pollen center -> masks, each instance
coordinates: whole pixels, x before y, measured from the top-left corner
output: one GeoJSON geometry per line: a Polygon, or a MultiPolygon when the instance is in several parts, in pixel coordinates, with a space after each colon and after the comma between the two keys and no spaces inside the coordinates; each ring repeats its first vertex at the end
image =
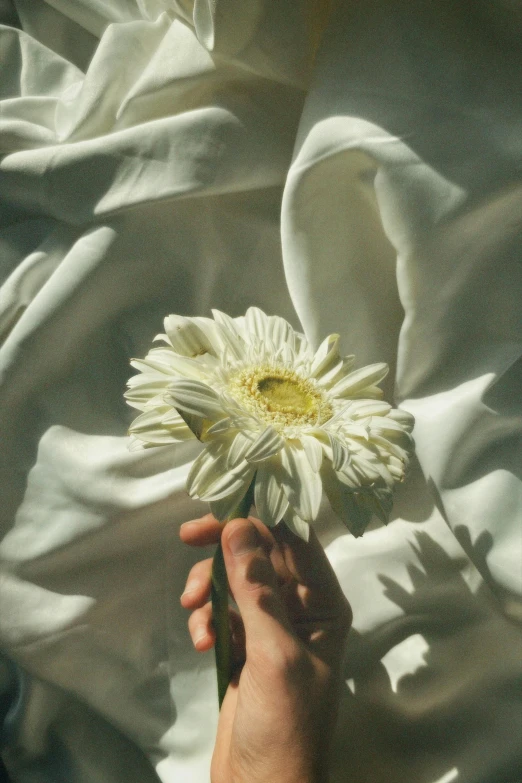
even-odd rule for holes
{"type": "Polygon", "coordinates": [[[245,368],[234,375],[229,382],[229,388],[234,397],[244,405],[248,410],[276,428],[299,425],[320,425],[332,416],[333,410],[321,390],[311,381],[301,377],[290,368],[266,367],[245,368]]]}
{"type": "Polygon", "coordinates": [[[299,383],[294,379],[288,379],[275,376],[267,376],[258,381],[257,388],[260,397],[266,404],[269,409],[292,412],[298,415],[307,413],[315,407],[316,399],[303,388],[303,382],[299,383]]]}

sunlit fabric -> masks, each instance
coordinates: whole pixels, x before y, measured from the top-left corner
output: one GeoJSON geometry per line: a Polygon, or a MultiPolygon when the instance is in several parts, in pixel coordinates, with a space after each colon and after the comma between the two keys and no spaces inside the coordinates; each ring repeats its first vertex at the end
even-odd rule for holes
{"type": "Polygon", "coordinates": [[[315,344],[335,331],[359,364],[389,361],[388,397],[414,415],[418,462],[397,495],[393,521],[354,540],[324,507],[318,531],[355,613],[346,653],[346,686],[331,756],[332,783],[515,783],[522,779],[522,365],[522,5],[516,0],[446,2],[287,0],[3,0],[0,4],[0,313],[0,484],[1,488],[0,701],[4,763],[17,783],[207,783],[217,715],[214,655],[194,653],[178,598],[190,565],[202,556],[179,543],[178,525],[207,511],[184,492],[185,477],[199,447],[189,444],[130,453],[127,432],[133,413],[122,400],[131,358],[145,355],[166,314],[209,315],[211,306],[237,316],[253,305],[287,318],[315,344]]]}

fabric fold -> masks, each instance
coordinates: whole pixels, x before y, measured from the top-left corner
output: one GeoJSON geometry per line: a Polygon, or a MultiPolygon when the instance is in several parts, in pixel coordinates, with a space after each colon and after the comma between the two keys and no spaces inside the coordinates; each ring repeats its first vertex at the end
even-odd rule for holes
{"type": "MultiPolygon", "coordinates": [[[[317,348],[329,333],[341,334],[341,351],[355,355],[353,371],[366,364],[387,362],[386,396],[416,417],[417,462],[396,495],[392,522],[385,528],[376,521],[356,540],[322,506],[317,530],[355,614],[347,647],[342,706],[331,756],[331,783],[345,783],[348,769],[355,783],[479,783],[520,777],[520,659],[522,510],[520,193],[521,127],[520,14],[511,2],[418,3],[376,0],[362,4],[290,0],[216,0],[13,0],[23,30],[0,26],[0,348],[1,528],[0,647],[20,687],[5,724],[6,764],[16,781],[121,782],[206,783],[217,717],[213,658],[193,651],[178,597],[190,567],[202,555],[180,544],[178,525],[207,511],[206,504],[189,499],[183,487],[200,445],[195,442],[131,453],[127,432],[133,413],[122,400],[131,358],[142,358],[168,315],[209,316],[213,307],[235,318],[254,306],[301,327],[317,348]]],[[[278,517],[288,502],[266,485],[257,499],[278,517]]],[[[308,448],[299,456],[301,467],[315,476],[319,457],[308,448]]],[[[316,486],[307,502],[314,511],[320,499],[316,486]]]]}

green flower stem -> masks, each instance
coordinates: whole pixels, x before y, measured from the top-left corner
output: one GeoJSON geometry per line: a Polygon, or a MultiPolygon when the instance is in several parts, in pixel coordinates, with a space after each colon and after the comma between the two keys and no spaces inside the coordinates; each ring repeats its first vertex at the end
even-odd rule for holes
{"type": "Polygon", "coordinates": [[[217,674],[218,697],[220,709],[231,678],[231,644],[228,613],[228,582],[221,543],[219,543],[213,559],[212,570],[212,585],[211,592],[213,624],[216,636],[215,643],[215,655],[217,674]]]}
{"type": "MultiPolygon", "coordinates": [[[[231,640],[229,626],[228,598],[229,588],[227,575],[221,543],[219,543],[213,559],[211,593],[213,625],[216,633],[215,647],[219,708],[221,706],[231,679],[232,671],[232,661],[231,640]]],[[[246,518],[253,503],[255,476],[248,490],[243,499],[223,523],[223,527],[231,520],[237,518],[246,518]]]]}

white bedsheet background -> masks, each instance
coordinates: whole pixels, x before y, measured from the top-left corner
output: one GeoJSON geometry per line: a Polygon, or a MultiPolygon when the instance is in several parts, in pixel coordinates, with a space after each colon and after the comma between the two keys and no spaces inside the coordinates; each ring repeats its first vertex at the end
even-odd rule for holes
{"type": "Polygon", "coordinates": [[[203,315],[215,306],[237,316],[254,304],[300,324],[314,341],[335,330],[361,363],[386,359],[393,368],[387,392],[415,415],[418,465],[398,494],[395,520],[355,541],[324,511],[319,530],[354,611],[354,628],[347,647],[346,688],[332,755],[333,783],[519,783],[522,779],[522,262],[522,78],[520,44],[522,5],[518,2],[340,2],[260,0],[15,0],[0,9],[0,169],[0,310],[2,578],[0,600],[0,644],[5,660],[5,762],[19,783],[206,783],[217,714],[212,654],[193,653],[178,597],[195,556],[178,542],[178,525],[205,509],[185,496],[184,479],[194,446],[128,453],[126,430],[133,413],[121,401],[131,356],[143,355],[167,312],[203,315]]]}

